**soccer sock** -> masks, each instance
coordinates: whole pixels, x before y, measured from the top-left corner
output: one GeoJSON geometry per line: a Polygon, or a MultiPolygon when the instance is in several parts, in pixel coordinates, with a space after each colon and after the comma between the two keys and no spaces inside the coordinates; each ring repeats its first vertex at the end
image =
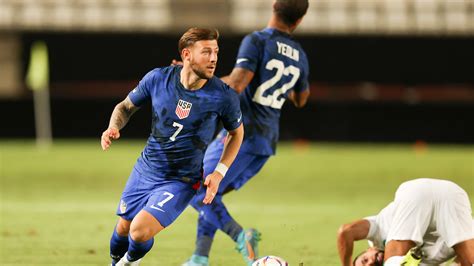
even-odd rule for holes
{"type": "Polygon", "coordinates": [[[197,235],[196,244],[196,248],[194,252],[196,255],[209,257],[209,255],[214,236],[217,230],[217,227],[216,227],[212,224],[208,222],[200,215],[198,220],[197,235]]]}
{"type": "Polygon", "coordinates": [[[202,236],[196,239],[196,248],[194,254],[197,255],[202,256],[209,257],[209,255],[213,240],[214,239],[208,236],[202,236]]]}
{"type": "Polygon", "coordinates": [[[233,219],[227,223],[223,226],[222,231],[226,233],[228,235],[236,242],[239,235],[243,230],[242,226],[241,226],[233,219]]]}
{"type": "Polygon", "coordinates": [[[391,257],[385,261],[384,266],[399,266],[403,262],[404,256],[393,256],[391,257]]]}
{"type": "Polygon", "coordinates": [[[128,236],[119,236],[117,232],[115,227],[110,241],[110,255],[112,259],[113,259],[115,263],[119,261],[124,255],[127,251],[129,245],[128,236]]]}
{"type": "Polygon", "coordinates": [[[154,237],[149,240],[144,242],[135,242],[129,235],[129,243],[127,259],[131,262],[134,261],[141,259],[147,252],[151,250],[152,247],[154,242],[154,237]]]}

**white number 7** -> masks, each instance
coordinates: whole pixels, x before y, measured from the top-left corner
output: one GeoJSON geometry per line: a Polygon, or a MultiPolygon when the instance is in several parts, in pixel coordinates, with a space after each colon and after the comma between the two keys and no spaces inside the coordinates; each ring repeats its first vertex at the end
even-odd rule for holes
{"type": "Polygon", "coordinates": [[[158,203],[157,202],[157,206],[162,207],[163,207],[164,204],[172,199],[174,196],[173,194],[168,192],[164,192],[163,195],[167,196],[166,198],[158,203]]]}
{"type": "Polygon", "coordinates": [[[176,122],[173,122],[173,127],[178,127],[178,128],[175,132],[170,138],[171,141],[175,141],[177,136],[183,128],[183,125],[176,122]]]}

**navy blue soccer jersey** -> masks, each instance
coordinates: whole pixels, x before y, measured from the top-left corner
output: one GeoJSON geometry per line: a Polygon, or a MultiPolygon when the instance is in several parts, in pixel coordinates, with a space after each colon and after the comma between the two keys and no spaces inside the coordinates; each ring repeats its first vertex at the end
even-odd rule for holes
{"type": "Polygon", "coordinates": [[[180,81],[181,66],[170,66],[168,67],[155,69],[146,74],[135,89],[131,91],[128,95],[134,105],[140,106],[151,99],[152,111],[152,118],[151,133],[148,139],[147,144],[137,162],[135,168],[144,175],[152,179],[159,178],[168,178],[194,182],[202,179],[203,155],[213,136],[219,121],[223,123],[225,130],[233,130],[239,127],[242,122],[238,96],[234,90],[215,77],[210,78],[201,89],[192,91],[184,88],[180,81]]]}
{"type": "Polygon", "coordinates": [[[274,155],[279,135],[279,121],[281,109],[290,91],[300,92],[308,89],[308,80],[309,68],[306,54],[298,43],[289,35],[272,28],[267,28],[261,31],[251,33],[244,38],[240,46],[235,67],[244,68],[254,72],[254,77],[248,86],[240,96],[241,106],[245,131],[244,140],[240,150],[261,155],[274,155]]]}

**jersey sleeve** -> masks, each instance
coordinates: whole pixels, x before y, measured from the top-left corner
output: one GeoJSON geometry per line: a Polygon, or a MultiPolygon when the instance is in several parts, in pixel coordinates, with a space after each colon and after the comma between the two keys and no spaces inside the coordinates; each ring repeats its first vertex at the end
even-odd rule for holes
{"type": "Polygon", "coordinates": [[[257,72],[256,71],[261,53],[260,48],[261,50],[261,45],[259,45],[260,41],[255,34],[250,34],[245,36],[240,45],[238,54],[236,62],[234,67],[238,67],[247,69],[253,72],[257,72]]]}
{"type": "Polygon", "coordinates": [[[156,70],[152,70],[145,75],[139,83],[128,95],[128,96],[132,102],[135,106],[140,106],[144,103],[148,101],[150,98],[151,93],[150,92],[153,87],[155,76],[157,72],[156,70]]]}
{"type": "Polygon", "coordinates": [[[370,217],[365,217],[364,220],[367,220],[369,223],[369,231],[366,238],[370,240],[373,240],[375,236],[377,231],[376,216],[368,216],[370,217]]]}
{"type": "Polygon", "coordinates": [[[308,82],[309,76],[309,66],[308,61],[306,55],[302,49],[301,48],[302,53],[304,56],[304,58],[302,62],[302,74],[295,85],[294,90],[299,93],[309,89],[309,80],[308,82]]]}
{"type": "Polygon", "coordinates": [[[229,87],[229,92],[224,103],[224,108],[221,117],[222,122],[224,127],[227,131],[231,131],[239,127],[242,122],[242,113],[241,113],[239,97],[235,91],[229,87]]]}

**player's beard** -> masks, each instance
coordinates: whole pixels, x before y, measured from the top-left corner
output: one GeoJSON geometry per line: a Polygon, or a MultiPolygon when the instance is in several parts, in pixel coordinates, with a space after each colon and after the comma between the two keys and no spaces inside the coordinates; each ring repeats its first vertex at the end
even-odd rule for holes
{"type": "MultiPolygon", "coordinates": [[[[192,60],[190,65],[192,70],[199,78],[204,79],[209,79],[213,77],[214,72],[213,70],[210,74],[207,65],[203,67],[193,61],[192,60]]],[[[214,66],[215,68],[215,65],[214,66]]]]}
{"type": "Polygon", "coordinates": [[[376,254],[376,259],[375,266],[382,266],[383,264],[384,252],[382,251],[378,251],[376,254]]]}

